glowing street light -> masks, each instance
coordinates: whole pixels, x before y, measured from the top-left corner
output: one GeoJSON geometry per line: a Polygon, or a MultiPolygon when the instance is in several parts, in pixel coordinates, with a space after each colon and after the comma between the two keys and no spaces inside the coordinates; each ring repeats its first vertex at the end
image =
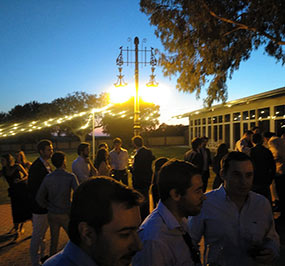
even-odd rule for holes
{"type": "MultiPolygon", "coordinates": [[[[124,75],[122,75],[122,64],[135,64],[135,88],[136,90],[134,98],[134,126],[133,124],[134,136],[139,135],[141,127],[140,124],[140,118],[139,87],[139,66],[138,68],[139,63],[146,65],[148,64],[152,66],[151,71],[152,69],[152,73],[150,76],[150,82],[146,86],[158,86],[158,84],[155,80],[155,76],[154,73],[156,64],[157,66],[157,61],[154,55],[153,48],[149,49],[145,48],[140,50],[138,48],[139,42],[139,38],[135,36],[134,42],[135,46],[135,50],[129,48],[125,49],[121,46],[120,49],[120,53],[116,60],[116,64],[118,65],[119,73],[117,82],[115,83],[115,87],[120,87],[128,85],[123,80],[124,75]],[[135,52],[135,61],[129,61],[129,53],[133,53],[131,52],[135,52]],[[139,52],[144,54],[144,60],[141,62],[139,62],[138,57],[139,52]],[[123,52],[127,52],[127,59],[125,62],[123,59],[123,52]],[[150,59],[148,62],[146,59],[148,53],[150,53],[150,59]]],[[[144,38],[143,42],[146,40],[144,38]]]]}

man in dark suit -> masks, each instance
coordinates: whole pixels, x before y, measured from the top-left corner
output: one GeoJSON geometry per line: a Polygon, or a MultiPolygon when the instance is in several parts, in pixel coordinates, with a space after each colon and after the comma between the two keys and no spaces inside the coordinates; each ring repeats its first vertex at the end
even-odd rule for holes
{"type": "Polygon", "coordinates": [[[144,195],[146,199],[146,203],[141,206],[141,214],[142,220],[147,216],[149,212],[148,203],[148,192],[151,181],[153,171],[152,170],[152,163],[155,158],[152,153],[152,151],[144,146],[144,142],[142,136],[136,136],[132,138],[132,142],[136,150],[136,153],[134,157],[134,161],[131,170],[132,175],[133,187],[144,195]]]}
{"type": "Polygon", "coordinates": [[[271,185],[276,173],[276,167],[274,159],[271,151],[263,146],[263,139],[261,134],[254,134],[252,138],[252,142],[254,143],[254,147],[250,149],[250,153],[249,154],[252,160],[253,165],[254,169],[254,176],[252,188],[251,190],[264,196],[271,202],[272,201],[271,197],[270,186],[271,185]]]}
{"type": "Polygon", "coordinates": [[[47,209],[40,207],[37,202],[36,197],[38,190],[46,175],[50,173],[52,170],[48,162],[52,155],[53,151],[53,146],[51,141],[44,139],[39,142],[37,146],[38,153],[40,154],[40,157],[35,160],[31,166],[29,171],[28,184],[29,190],[31,197],[32,203],[33,229],[31,241],[30,246],[30,253],[32,265],[35,266],[41,265],[41,261],[43,261],[45,256],[45,234],[48,228],[48,224],[47,209]]]}

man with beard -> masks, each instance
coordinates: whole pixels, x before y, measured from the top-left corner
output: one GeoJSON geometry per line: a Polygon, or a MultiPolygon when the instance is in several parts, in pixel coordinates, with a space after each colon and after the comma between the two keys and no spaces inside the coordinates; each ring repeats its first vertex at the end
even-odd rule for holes
{"type": "Polygon", "coordinates": [[[149,266],[196,265],[200,265],[200,255],[198,249],[193,245],[187,224],[187,217],[199,214],[204,199],[203,188],[203,184],[200,172],[197,167],[187,162],[174,159],[165,163],[160,170],[158,178],[158,187],[160,198],[157,208],[148,216],[139,229],[139,235],[143,243],[143,250],[137,253],[132,262],[132,266],[149,266]]]}
{"type": "Polygon", "coordinates": [[[70,240],[62,251],[49,259],[44,265],[51,266],[128,266],[135,253],[141,249],[141,242],[138,236],[137,231],[141,221],[139,206],[143,200],[143,196],[138,192],[120,183],[112,178],[106,177],[96,177],[88,180],[81,184],[74,193],[71,209],[69,228],[68,232],[70,240]]]}
{"type": "Polygon", "coordinates": [[[279,256],[279,237],[275,230],[274,222],[270,203],[265,197],[250,190],[253,182],[254,173],[251,158],[244,153],[240,152],[231,152],[223,158],[221,173],[221,177],[224,181],[224,185],[217,189],[206,194],[207,198],[204,203],[200,215],[189,218],[189,226],[193,239],[197,244],[204,235],[205,253],[205,264],[225,266],[232,265],[230,266],[272,265],[274,261],[279,256]]]}
{"type": "Polygon", "coordinates": [[[86,180],[90,178],[89,177],[98,175],[98,171],[97,170],[91,161],[89,157],[90,151],[90,144],[85,142],[81,142],[83,143],[80,143],[77,149],[78,156],[76,160],[73,161],[72,166],[72,172],[77,176],[79,183],[81,183],[86,180]]]}

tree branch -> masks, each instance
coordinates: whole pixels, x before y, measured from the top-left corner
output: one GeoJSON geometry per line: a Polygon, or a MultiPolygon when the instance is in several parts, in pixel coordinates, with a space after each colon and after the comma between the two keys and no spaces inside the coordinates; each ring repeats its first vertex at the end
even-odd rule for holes
{"type": "Polygon", "coordinates": [[[285,41],[277,41],[274,37],[267,33],[258,31],[256,28],[250,27],[244,24],[228,19],[217,15],[216,13],[209,9],[209,8],[205,2],[204,0],[203,3],[207,10],[209,11],[210,15],[218,19],[227,23],[236,25],[238,27],[232,31],[229,32],[224,35],[225,36],[237,30],[239,30],[241,29],[250,31],[255,32],[269,39],[279,45],[285,45],[285,41]]]}

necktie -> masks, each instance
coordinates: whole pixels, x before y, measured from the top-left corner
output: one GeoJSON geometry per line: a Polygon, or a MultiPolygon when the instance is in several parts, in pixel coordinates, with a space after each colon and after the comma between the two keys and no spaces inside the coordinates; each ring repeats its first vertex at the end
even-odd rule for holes
{"type": "Polygon", "coordinates": [[[187,231],[184,235],[183,233],[183,238],[188,247],[189,248],[192,259],[195,264],[199,264],[201,265],[200,255],[200,251],[193,245],[191,236],[190,236],[188,232],[187,231]]]}

